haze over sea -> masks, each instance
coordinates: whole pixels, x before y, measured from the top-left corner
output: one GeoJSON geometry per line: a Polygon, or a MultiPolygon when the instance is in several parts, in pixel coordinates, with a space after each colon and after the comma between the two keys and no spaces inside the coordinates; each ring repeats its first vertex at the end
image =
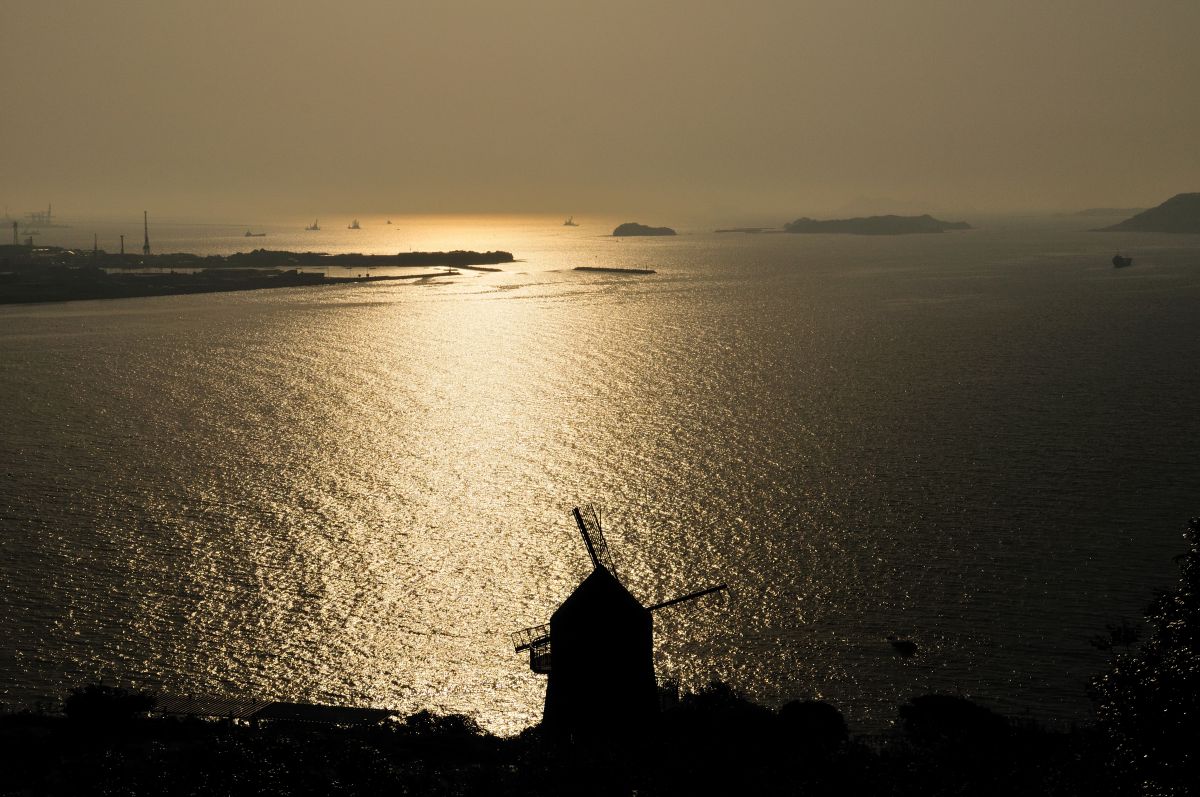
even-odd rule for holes
{"type": "MultiPolygon", "coordinates": [[[[1084,233],[1111,220],[1069,217],[982,219],[971,232],[911,236],[723,235],[681,226],[678,238],[607,238],[617,220],[478,217],[361,218],[363,231],[331,217],[307,234],[302,219],[245,239],[243,225],[151,225],[154,251],[234,252],[255,248],[386,253],[411,250],[505,249],[520,259],[500,273],[471,273],[426,281],[0,307],[0,701],[14,709],[95,680],[163,690],[468,713],[495,732],[514,733],[539,720],[544,683],[511,648],[508,632],[544,621],[590,567],[568,512],[574,504],[597,503],[622,581],[646,604],[724,580],[731,594],[661,612],[655,617],[657,673],[694,688],[718,676],[767,704],[818,696],[839,705],[857,730],[884,727],[902,700],[928,691],[958,692],[999,710],[1063,722],[1086,717],[1085,683],[1106,661],[1086,643],[1110,621],[1138,618],[1154,589],[1172,584],[1184,520],[1199,512],[1200,237],[1084,233]],[[656,268],[649,277],[571,271],[578,265],[656,268]],[[909,634],[921,653],[898,659],[884,638],[909,634]],[[1134,268],[1112,269],[1116,248],[1136,258],[1134,268]]],[[[106,248],[140,250],[140,223],[86,225],[44,230],[38,243],[106,248]]]]}

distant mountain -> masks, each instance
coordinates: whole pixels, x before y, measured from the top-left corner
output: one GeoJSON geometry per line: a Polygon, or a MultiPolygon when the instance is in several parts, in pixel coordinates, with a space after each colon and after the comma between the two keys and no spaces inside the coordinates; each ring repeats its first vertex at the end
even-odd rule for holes
{"type": "Polygon", "coordinates": [[[1123,231],[1173,233],[1200,233],[1200,193],[1183,193],[1173,197],[1158,206],[1138,214],[1117,224],[1096,231],[1123,231]]]}
{"type": "Polygon", "coordinates": [[[1135,208],[1090,208],[1078,211],[1072,214],[1078,216],[1126,216],[1138,213],[1147,210],[1143,207],[1137,207],[1135,208]]]}
{"type": "Polygon", "coordinates": [[[924,233],[939,233],[949,230],[959,230],[972,229],[966,222],[948,222],[936,219],[927,214],[919,216],[900,216],[890,215],[831,220],[816,220],[809,218],[802,218],[784,225],[784,231],[791,233],[837,233],[867,235],[890,235],[924,233]]]}
{"type": "Polygon", "coordinates": [[[622,224],[615,228],[612,234],[614,236],[663,236],[676,235],[676,231],[668,227],[652,227],[632,222],[622,224]]]}

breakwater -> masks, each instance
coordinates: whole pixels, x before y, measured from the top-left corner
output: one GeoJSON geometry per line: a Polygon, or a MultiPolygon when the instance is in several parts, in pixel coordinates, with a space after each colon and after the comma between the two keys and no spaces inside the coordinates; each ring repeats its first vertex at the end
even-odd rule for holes
{"type": "Polygon", "coordinates": [[[604,267],[578,266],[573,269],[576,271],[610,273],[636,275],[644,275],[657,273],[654,269],[638,268],[604,267]]]}

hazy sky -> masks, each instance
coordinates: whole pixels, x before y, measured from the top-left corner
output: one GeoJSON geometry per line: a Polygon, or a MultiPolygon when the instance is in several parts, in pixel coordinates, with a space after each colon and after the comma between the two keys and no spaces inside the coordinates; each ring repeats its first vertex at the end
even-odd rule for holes
{"type": "Polygon", "coordinates": [[[986,2],[922,0],[883,2],[710,2],[706,0],[622,2],[428,2],[297,0],[71,2],[6,2],[0,10],[0,200],[14,216],[53,201],[59,213],[94,216],[152,212],[220,219],[410,212],[610,212],[661,224],[691,217],[782,220],[836,209],[860,197],[887,198],[932,209],[1059,209],[1156,204],[1176,192],[1200,190],[1200,8],[1199,0],[986,2]]]}

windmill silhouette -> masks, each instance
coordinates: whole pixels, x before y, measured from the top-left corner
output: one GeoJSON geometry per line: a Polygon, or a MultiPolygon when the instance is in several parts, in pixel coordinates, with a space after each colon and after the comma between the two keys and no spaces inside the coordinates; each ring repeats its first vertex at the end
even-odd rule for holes
{"type": "Polygon", "coordinates": [[[634,726],[657,711],[657,687],[653,664],[653,612],[726,589],[723,583],[645,607],[620,582],[601,528],[599,515],[591,508],[584,512],[577,507],[572,512],[593,564],[593,570],[551,616],[549,623],[527,628],[511,634],[516,653],[528,651],[531,671],[549,676],[542,725],[552,732],[577,736],[594,736],[634,726]]]}

